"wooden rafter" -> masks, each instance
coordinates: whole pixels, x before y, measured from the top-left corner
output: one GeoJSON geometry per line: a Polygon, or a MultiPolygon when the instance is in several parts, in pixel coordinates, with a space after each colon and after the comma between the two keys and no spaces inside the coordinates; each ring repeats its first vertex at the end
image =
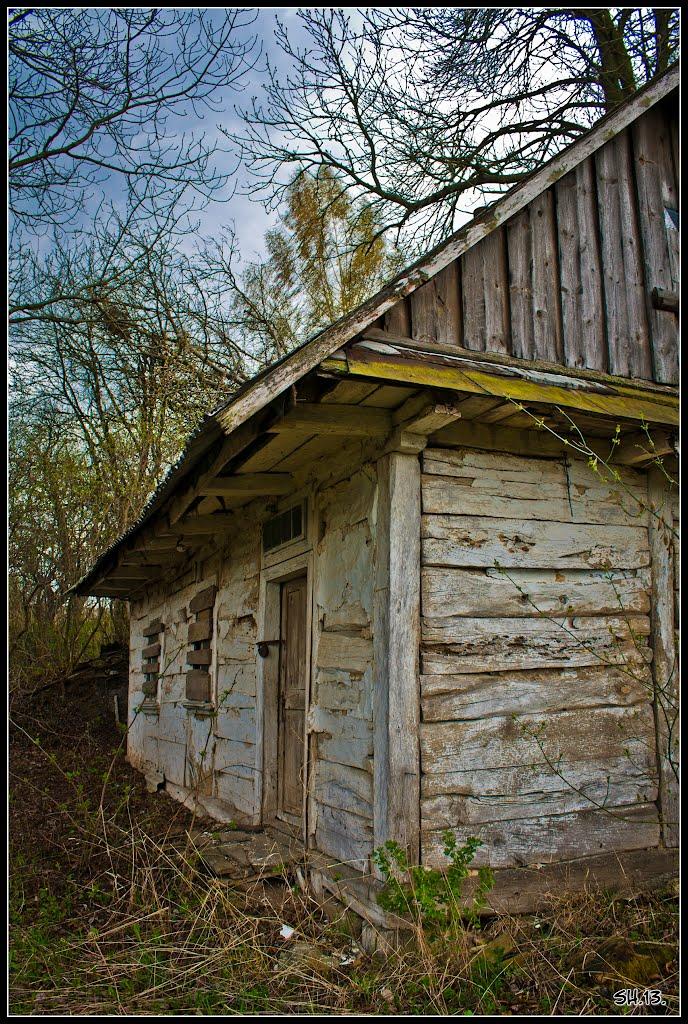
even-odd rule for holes
{"type": "Polygon", "coordinates": [[[259,435],[260,431],[256,423],[251,422],[243,424],[235,432],[223,442],[220,451],[207,471],[202,474],[196,484],[185,491],[171,502],[169,513],[169,520],[172,525],[183,517],[196,499],[203,494],[202,488],[210,483],[226,466],[229,462],[247,448],[259,435]]]}
{"type": "Polygon", "coordinates": [[[281,473],[244,473],[229,477],[217,477],[196,488],[200,496],[273,496],[288,494],[294,488],[294,482],[291,474],[281,473]]]}
{"type": "Polygon", "coordinates": [[[391,415],[388,411],[369,407],[329,404],[299,403],[270,429],[275,432],[292,431],[304,431],[308,433],[368,437],[385,437],[391,430],[393,425],[391,415]]]}

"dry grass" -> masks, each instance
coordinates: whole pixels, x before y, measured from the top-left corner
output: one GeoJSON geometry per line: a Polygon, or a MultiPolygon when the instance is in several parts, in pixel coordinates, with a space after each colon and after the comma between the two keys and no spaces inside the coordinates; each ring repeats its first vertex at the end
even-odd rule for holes
{"type": "Polygon", "coordinates": [[[120,740],[106,721],[88,727],[75,716],[45,717],[19,719],[14,734],[13,764],[11,934],[11,1009],[14,1014],[350,1014],[618,1014],[612,996],[619,988],[660,988],[667,1005],[661,1008],[636,1007],[627,1013],[677,1013],[676,941],[677,903],[671,892],[640,893],[622,898],[586,892],[575,899],[553,900],[539,917],[503,918],[431,938],[420,933],[410,947],[369,956],[359,948],[352,921],[340,910],[328,915],[289,877],[239,888],[206,875],[188,838],[192,817],[163,795],[149,796],[116,748],[120,740]],[[279,936],[283,922],[297,929],[289,941],[279,936]]]}

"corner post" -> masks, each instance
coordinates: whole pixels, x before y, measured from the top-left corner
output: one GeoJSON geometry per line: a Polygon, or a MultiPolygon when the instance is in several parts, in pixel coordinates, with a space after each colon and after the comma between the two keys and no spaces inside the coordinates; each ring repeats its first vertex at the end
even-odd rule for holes
{"type": "Polygon", "coordinates": [[[374,607],[374,660],[375,668],[373,700],[374,790],[374,848],[394,839],[406,852],[410,863],[418,863],[420,854],[420,691],[419,668],[421,566],[420,562],[421,476],[419,456],[428,441],[425,437],[397,429],[392,436],[384,454],[378,461],[378,505],[374,607]]]}
{"type": "Polygon", "coordinates": [[[678,754],[679,702],[678,655],[675,628],[673,523],[666,477],[660,469],[652,467],[648,474],[648,493],[650,510],[649,537],[651,564],[651,621],[652,669],[654,684],[654,704],[659,782],[659,804],[663,843],[667,847],[678,847],[679,823],[679,801],[677,772],[678,754]]]}

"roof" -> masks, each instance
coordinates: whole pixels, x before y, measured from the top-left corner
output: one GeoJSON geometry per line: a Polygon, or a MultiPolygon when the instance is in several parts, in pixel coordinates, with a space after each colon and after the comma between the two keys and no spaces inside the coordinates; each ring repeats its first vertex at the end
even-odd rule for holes
{"type": "Polygon", "coordinates": [[[96,561],[90,570],[72,589],[85,594],[113,560],[119,549],[150,521],[191,473],[219,438],[230,435],[334,353],[366,330],[403,297],[410,295],[478,242],[520,211],[538,195],[626,128],[647,109],[663,99],[678,86],[678,66],[674,65],[597,123],[586,133],[487,207],[482,208],[470,221],[399,274],[377,293],[350,313],[325,328],[246,382],[203,418],[189,438],[179,458],[150,498],[138,518],[96,561]]]}

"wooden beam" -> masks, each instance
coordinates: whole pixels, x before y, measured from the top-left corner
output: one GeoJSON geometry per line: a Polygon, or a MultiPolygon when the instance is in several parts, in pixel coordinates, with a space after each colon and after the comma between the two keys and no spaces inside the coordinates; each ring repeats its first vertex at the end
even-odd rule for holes
{"type": "Polygon", "coordinates": [[[662,311],[671,312],[677,314],[679,313],[679,297],[677,292],[659,288],[653,288],[651,295],[653,308],[662,311]]]}
{"type": "Polygon", "coordinates": [[[271,432],[298,431],[314,434],[329,434],[333,435],[368,437],[372,436],[385,437],[392,429],[392,416],[387,410],[368,407],[330,404],[300,403],[270,428],[271,432]]]}
{"type": "Polygon", "coordinates": [[[568,387],[566,374],[552,375],[553,380],[534,379],[526,372],[509,376],[490,372],[491,368],[476,361],[471,366],[468,360],[461,360],[461,367],[381,354],[374,357],[368,352],[363,360],[351,352],[348,357],[349,372],[361,376],[420,386],[448,389],[459,392],[506,398],[512,401],[515,413],[520,403],[538,403],[583,411],[606,417],[636,420],[678,426],[679,420],[678,397],[648,391],[631,393],[619,386],[590,391],[581,386],[581,381],[572,381],[568,387]]]}
{"type": "MultiPolygon", "coordinates": [[[[371,328],[362,333],[362,342],[372,341],[377,346],[383,345],[382,354],[397,355],[399,348],[412,350],[431,359],[433,354],[450,356],[453,360],[467,359],[474,362],[512,368],[526,372],[533,371],[547,373],[563,374],[572,381],[578,380],[604,384],[631,390],[638,390],[671,396],[676,394],[676,387],[651,381],[622,378],[601,371],[575,367],[565,367],[559,363],[541,359],[526,359],[496,352],[484,352],[433,342],[422,342],[407,336],[389,334],[379,328],[371,328]]],[[[337,361],[341,373],[346,371],[346,351],[342,349],[342,359],[337,361]]]]}
{"type": "Polygon", "coordinates": [[[373,698],[374,796],[374,848],[393,839],[405,849],[411,863],[417,863],[420,855],[420,764],[419,741],[420,711],[419,648],[420,624],[420,466],[416,437],[410,451],[391,451],[377,462],[379,495],[377,538],[375,559],[374,638],[375,685],[373,698]]]}
{"type": "Polygon", "coordinates": [[[92,596],[119,599],[128,599],[134,590],[130,587],[126,586],[118,587],[104,582],[102,586],[94,586],[88,591],[92,596]]]}
{"type": "Polygon", "coordinates": [[[202,488],[213,480],[231,460],[248,447],[259,435],[259,430],[257,424],[250,422],[242,424],[230,437],[225,439],[219,452],[212,464],[206,472],[202,474],[197,483],[172,501],[169,510],[169,520],[171,524],[176,523],[186,512],[195,499],[203,493],[202,488]]]}
{"type": "Polygon", "coordinates": [[[489,424],[499,422],[510,419],[519,413],[512,402],[508,401],[497,405],[481,414],[477,417],[481,422],[489,424]]]}
{"type": "Polygon", "coordinates": [[[393,424],[410,433],[427,436],[461,418],[458,402],[441,402],[434,400],[431,394],[423,393],[409,397],[392,415],[393,424]]]}
{"type": "Polygon", "coordinates": [[[151,564],[147,566],[124,564],[120,562],[118,565],[108,572],[107,577],[109,579],[124,582],[134,582],[138,580],[144,581],[153,578],[161,572],[164,567],[160,564],[151,564]]]}
{"type": "Polygon", "coordinates": [[[272,496],[289,494],[294,488],[294,480],[292,474],[280,473],[246,473],[224,478],[218,477],[196,488],[200,496],[225,496],[258,495],[272,496]]]}
{"type": "Polygon", "coordinates": [[[139,549],[120,559],[117,567],[126,570],[131,568],[152,569],[165,569],[178,560],[179,554],[176,547],[176,539],[175,546],[164,552],[157,551],[150,554],[143,548],[139,549]]]}
{"type": "Polygon", "coordinates": [[[118,564],[122,566],[138,566],[143,567],[155,565],[163,565],[176,557],[177,538],[172,535],[161,537],[154,536],[153,531],[149,528],[146,532],[136,538],[136,545],[129,548],[120,555],[118,564]]]}
{"type": "Polygon", "coordinates": [[[527,429],[516,429],[490,424],[483,424],[475,420],[461,420],[443,429],[430,439],[430,445],[485,448],[516,454],[526,454],[533,455],[539,453],[544,456],[559,457],[566,449],[564,443],[544,428],[537,429],[534,422],[527,429]]]}
{"type": "Polygon", "coordinates": [[[216,513],[204,515],[189,516],[169,525],[161,524],[158,528],[162,533],[185,538],[204,535],[212,536],[218,533],[226,532],[236,529],[236,518],[230,513],[216,513]]]}
{"type": "Polygon", "coordinates": [[[612,460],[614,464],[637,467],[650,464],[663,457],[676,454],[675,439],[671,432],[665,431],[652,431],[648,433],[641,431],[631,435],[621,437],[621,445],[612,460]]]}

